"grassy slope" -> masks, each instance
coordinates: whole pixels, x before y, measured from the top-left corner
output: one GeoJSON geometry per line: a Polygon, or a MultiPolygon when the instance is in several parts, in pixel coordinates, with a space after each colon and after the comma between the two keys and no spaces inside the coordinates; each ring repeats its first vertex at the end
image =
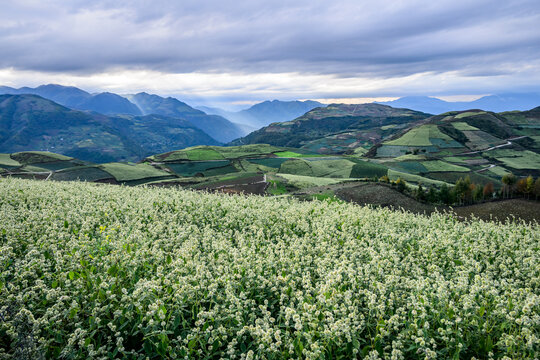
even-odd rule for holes
{"type": "Polygon", "coordinates": [[[253,145],[233,146],[228,147],[210,146],[200,146],[192,147],[167,153],[152,155],[145,160],[150,161],[155,161],[174,162],[188,160],[211,160],[234,159],[252,157],[261,157],[270,156],[274,153],[283,151],[285,149],[264,144],[257,144],[253,145]]]}
{"type": "Polygon", "coordinates": [[[439,160],[434,160],[432,161],[424,161],[421,163],[428,171],[429,172],[466,172],[470,171],[469,168],[462,166],[452,164],[439,160]]]}
{"type": "Polygon", "coordinates": [[[288,183],[296,187],[301,189],[313,187],[317,186],[321,186],[333,184],[337,184],[341,182],[341,180],[337,179],[318,177],[298,175],[289,174],[281,173],[276,176],[286,179],[288,183]]]}
{"type": "Polygon", "coordinates": [[[392,180],[396,180],[400,178],[409,182],[419,184],[440,186],[445,183],[450,186],[452,185],[443,181],[435,180],[420,176],[408,173],[397,171],[390,168],[388,172],[388,177],[392,180]]]}
{"type": "Polygon", "coordinates": [[[6,154],[2,153],[1,155],[0,153],[0,166],[14,167],[18,167],[21,166],[21,163],[11,158],[10,154],[6,154]]]}
{"type": "Polygon", "coordinates": [[[171,176],[168,172],[163,171],[149,165],[143,164],[132,165],[120,163],[110,163],[101,165],[101,168],[112,175],[117,181],[126,181],[137,180],[156,177],[171,176]]]}
{"type": "Polygon", "coordinates": [[[282,164],[278,173],[318,177],[341,178],[349,178],[353,167],[355,163],[346,159],[328,160],[321,160],[309,161],[298,159],[293,159],[282,164]]]}
{"type": "Polygon", "coordinates": [[[422,120],[428,117],[428,114],[405,109],[395,109],[384,105],[376,104],[349,105],[345,104],[332,104],[326,107],[314,109],[292,121],[276,123],[256,131],[243,138],[234,141],[233,145],[244,144],[267,143],[279,146],[286,146],[299,148],[303,146],[313,151],[317,148],[317,152],[329,154],[335,153],[337,148],[341,152],[347,149],[352,150],[356,147],[363,146],[367,144],[372,145],[383,138],[392,134],[400,129],[389,125],[400,125],[422,120]],[[351,133],[354,140],[347,136],[341,142],[339,134],[351,133]]]}
{"type": "Polygon", "coordinates": [[[422,125],[407,132],[402,136],[397,139],[385,142],[386,145],[411,146],[428,146],[432,145],[431,138],[439,138],[445,140],[452,140],[450,137],[439,131],[436,125],[422,125]]]}

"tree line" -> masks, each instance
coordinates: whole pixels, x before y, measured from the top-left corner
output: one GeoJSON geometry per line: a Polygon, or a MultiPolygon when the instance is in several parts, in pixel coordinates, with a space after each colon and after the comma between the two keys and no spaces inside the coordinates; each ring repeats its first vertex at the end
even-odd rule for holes
{"type": "Polygon", "coordinates": [[[394,187],[401,192],[406,193],[420,201],[436,204],[453,205],[468,205],[476,203],[498,199],[506,199],[520,197],[538,200],[540,199],[540,176],[536,180],[531,176],[519,178],[515,175],[510,173],[503,176],[501,179],[503,186],[496,190],[494,183],[479,184],[472,182],[469,175],[459,179],[454,186],[448,186],[446,183],[439,187],[420,184],[416,187],[409,186],[405,180],[400,178],[394,181],[390,180],[386,175],[378,179],[379,182],[387,183],[394,187]]]}

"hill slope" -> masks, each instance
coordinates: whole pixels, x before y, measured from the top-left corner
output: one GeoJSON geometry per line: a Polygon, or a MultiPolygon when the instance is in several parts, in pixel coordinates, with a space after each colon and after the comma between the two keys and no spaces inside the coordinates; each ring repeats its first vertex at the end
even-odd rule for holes
{"type": "MultiPolygon", "coordinates": [[[[384,141],[371,149],[367,156],[384,161],[384,164],[398,171],[410,171],[414,173],[441,172],[460,172],[459,167],[464,167],[477,173],[499,178],[506,173],[512,172],[516,174],[525,176],[529,174],[536,175],[540,174],[540,107],[526,112],[495,113],[478,110],[446,113],[432,117],[425,123],[415,126],[384,141]]],[[[446,175],[440,174],[436,179],[442,179],[446,175]]]]}
{"type": "Polygon", "coordinates": [[[84,110],[88,110],[111,115],[119,114],[142,115],[142,113],[137,106],[125,98],[113,93],[105,92],[91,96],[88,100],[78,105],[75,105],[74,108],[84,110]]]}
{"type": "Polygon", "coordinates": [[[49,150],[85,160],[100,162],[123,160],[137,160],[157,152],[163,152],[194,145],[203,144],[213,145],[218,143],[187,121],[161,116],[136,116],[110,117],[103,115],[72,110],[51,101],[35,95],[0,95],[0,152],[13,152],[29,150],[49,150]]]}
{"type": "Polygon", "coordinates": [[[370,147],[384,138],[396,132],[408,124],[428,118],[431,115],[406,109],[396,109],[386,105],[374,104],[349,105],[345,104],[332,104],[325,107],[316,108],[290,122],[274,123],[233,142],[234,145],[246,144],[263,143],[280,146],[303,148],[320,153],[338,153],[361,147],[370,147]]]}
{"type": "Polygon", "coordinates": [[[185,119],[189,121],[194,126],[202,130],[218,141],[223,142],[228,142],[245,134],[240,127],[221,116],[215,115],[209,115],[199,110],[193,108],[187,104],[171,97],[165,98],[155,95],[148,94],[143,92],[133,95],[127,95],[128,98],[140,108],[143,114],[156,114],[185,119]]]}

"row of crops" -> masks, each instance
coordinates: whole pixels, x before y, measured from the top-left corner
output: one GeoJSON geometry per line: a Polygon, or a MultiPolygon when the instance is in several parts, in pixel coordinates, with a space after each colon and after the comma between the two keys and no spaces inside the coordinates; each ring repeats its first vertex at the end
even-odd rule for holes
{"type": "Polygon", "coordinates": [[[219,195],[163,188],[124,187],[75,182],[44,182],[8,178],[0,179],[0,358],[122,358],[145,359],[172,358],[293,359],[347,359],[356,358],[421,359],[452,358],[534,359],[540,357],[540,264],[538,250],[540,231],[537,225],[460,222],[450,215],[438,214],[428,217],[333,202],[299,202],[292,199],[219,195]]]}

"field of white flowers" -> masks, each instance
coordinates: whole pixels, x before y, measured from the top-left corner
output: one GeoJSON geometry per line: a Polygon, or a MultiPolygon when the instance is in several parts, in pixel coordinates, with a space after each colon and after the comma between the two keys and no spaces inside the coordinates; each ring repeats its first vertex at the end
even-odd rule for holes
{"type": "Polygon", "coordinates": [[[64,358],[68,359],[105,358],[274,359],[304,358],[348,359],[352,358],[423,359],[448,358],[507,359],[540,358],[540,263],[539,258],[540,228],[536,225],[473,222],[468,225],[443,214],[426,217],[332,202],[301,202],[285,199],[220,195],[170,189],[127,187],[78,183],[62,183],[1,179],[0,184],[0,358],[64,358]]]}

